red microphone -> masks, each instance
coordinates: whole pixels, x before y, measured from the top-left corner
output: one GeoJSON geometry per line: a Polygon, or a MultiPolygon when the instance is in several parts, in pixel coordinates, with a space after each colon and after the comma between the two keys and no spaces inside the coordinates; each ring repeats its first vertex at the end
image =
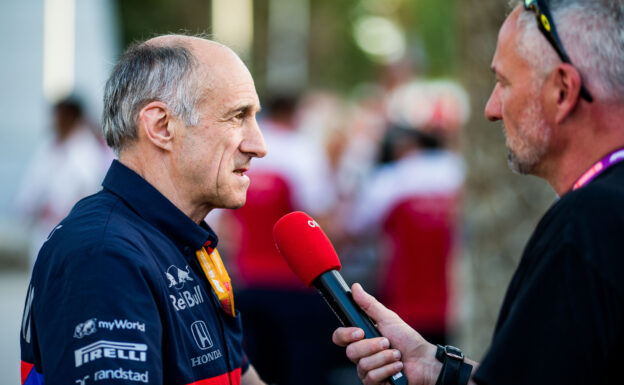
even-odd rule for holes
{"type": "Polygon", "coordinates": [[[292,212],[280,218],[273,228],[273,237],[278,249],[291,269],[301,280],[306,286],[310,287],[315,278],[330,270],[341,270],[341,265],[336,252],[331,243],[316,221],[303,212],[292,212]]]}
{"type": "MultiPolygon", "coordinates": [[[[337,254],[331,243],[316,221],[303,212],[292,212],[282,217],[273,227],[273,236],[277,247],[291,269],[307,286],[313,286],[317,288],[324,299],[344,326],[353,326],[361,328],[365,334],[365,339],[382,336],[365,313],[355,302],[350,289],[338,271],[341,267],[337,254]]],[[[402,372],[398,372],[387,380],[391,383],[397,385],[407,385],[407,380],[402,372]]]]}

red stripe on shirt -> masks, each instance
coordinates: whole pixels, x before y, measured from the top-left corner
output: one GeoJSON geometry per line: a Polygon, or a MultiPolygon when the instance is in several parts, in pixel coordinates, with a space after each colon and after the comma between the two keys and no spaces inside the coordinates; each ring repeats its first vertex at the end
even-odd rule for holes
{"type": "Polygon", "coordinates": [[[22,361],[21,362],[21,383],[22,385],[24,384],[34,365],[34,364],[29,363],[22,361]]]}
{"type": "Polygon", "coordinates": [[[241,368],[239,368],[229,373],[225,373],[221,375],[201,380],[191,383],[186,385],[241,385],[241,368]]]}

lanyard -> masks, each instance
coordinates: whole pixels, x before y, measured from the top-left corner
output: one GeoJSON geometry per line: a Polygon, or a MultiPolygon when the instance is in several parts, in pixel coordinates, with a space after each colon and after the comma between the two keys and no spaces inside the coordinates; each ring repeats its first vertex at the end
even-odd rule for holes
{"type": "Polygon", "coordinates": [[[231,284],[231,280],[227,272],[220,256],[216,249],[211,249],[206,245],[196,252],[197,257],[203,270],[215,293],[216,293],[221,304],[222,309],[228,314],[235,317],[234,301],[233,292],[231,284]]]}
{"type": "Polygon", "coordinates": [[[596,163],[579,178],[573,186],[572,190],[575,190],[586,185],[587,184],[607,169],[612,166],[624,160],[624,147],[611,153],[602,158],[601,160],[596,163]]]}

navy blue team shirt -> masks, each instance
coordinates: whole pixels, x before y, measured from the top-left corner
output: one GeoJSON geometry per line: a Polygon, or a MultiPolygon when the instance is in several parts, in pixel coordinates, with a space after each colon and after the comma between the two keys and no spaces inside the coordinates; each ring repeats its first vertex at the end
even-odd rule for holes
{"type": "Polygon", "coordinates": [[[241,316],[231,317],[223,311],[196,258],[195,252],[206,244],[216,248],[217,237],[206,223],[196,224],[139,175],[115,160],[107,173],[101,191],[78,202],[67,217],[54,229],[40,251],[28,289],[21,331],[22,384],[72,384],[85,385],[101,383],[128,384],[152,384],[211,385],[240,384],[240,378],[249,366],[242,347],[241,316]]]}

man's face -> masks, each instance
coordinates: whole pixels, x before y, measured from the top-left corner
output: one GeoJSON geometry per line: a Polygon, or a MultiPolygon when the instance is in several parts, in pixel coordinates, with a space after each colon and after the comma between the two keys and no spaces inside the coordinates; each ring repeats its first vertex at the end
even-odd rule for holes
{"type": "MultiPolygon", "coordinates": [[[[246,173],[253,157],[263,157],[266,153],[266,147],[255,117],[260,108],[259,102],[252,77],[242,62],[229,51],[221,50],[210,58],[213,64],[206,71],[210,71],[211,89],[197,109],[200,119],[196,126],[179,128],[180,139],[177,143],[175,153],[181,192],[189,198],[189,203],[194,207],[201,207],[210,210],[214,208],[238,208],[245,203],[247,190],[250,180],[246,173]]],[[[199,55],[200,62],[203,57],[199,55]]]]}
{"type": "Polygon", "coordinates": [[[518,55],[515,45],[516,29],[516,22],[520,9],[516,9],[507,19],[501,28],[495,53],[492,64],[492,69],[496,77],[496,83],[485,109],[485,115],[489,120],[494,121],[502,120],[506,139],[506,146],[508,150],[508,164],[513,171],[523,174],[539,174],[542,161],[546,153],[550,140],[551,131],[544,119],[543,108],[541,102],[541,82],[527,61],[518,55]]]}

